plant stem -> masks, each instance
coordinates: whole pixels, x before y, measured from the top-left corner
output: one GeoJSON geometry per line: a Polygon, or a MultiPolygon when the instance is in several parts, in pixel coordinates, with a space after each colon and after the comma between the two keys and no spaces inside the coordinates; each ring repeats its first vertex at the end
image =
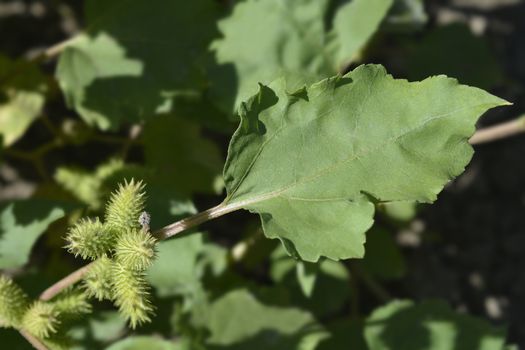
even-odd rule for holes
{"type": "Polygon", "coordinates": [[[82,279],[89,269],[92,266],[93,262],[88,264],[68,275],[54,284],[48,288],[40,295],[39,299],[44,301],[48,301],[58,294],[63,290],[69,286],[74,284],[82,279]]]}
{"type": "Polygon", "coordinates": [[[471,137],[469,141],[472,145],[484,143],[493,141],[515,135],[519,133],[525,132],[525,114],[511,121],[506,122],[479,130],[471,137]]]}
{"type": "MultiPolygon", "coordinates": [[[[227,205],[222,203],[214,207],[169,225],[168,225],[152,234],[160,240],[166,239],[175,235],[192,227],[234,211],[240,209],[244,203],[239,203],[227,205]]],[[[80,281],[89,270],[93,263],[93,262],[73,272],[46,289],[40,296],[40,300],[47,301],[51,299],[65,289],[70,286],[80,281]]]]}
{"type": "Polygon", "coordinates": [[[40,350],[48,350],[48,349],[42,342],[32,335],[26,331],[22,329],[20,329],[19,332],[35,349],[40,350]]]}
{"type": "Polygon", "coordinates": [[[59,55],[65,48],[67,45],[77,38],[77,36],[72,36],[74,37],[69,38],[49,47],[29,60],[34,63],[39,63],[55,57],[59,55]]]}

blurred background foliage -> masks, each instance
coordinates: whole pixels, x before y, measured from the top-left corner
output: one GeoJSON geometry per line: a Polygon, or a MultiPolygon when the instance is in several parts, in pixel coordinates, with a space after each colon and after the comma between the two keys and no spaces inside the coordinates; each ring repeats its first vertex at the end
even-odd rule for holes
{"type": "MultiPolygon", "coordinates": [[[[514,102],[513,107],[489,112],[480,122],[485,126],[513,118],[525,111],[525,1],[515,0],[247,0],[137,1],[1,0],[0,9],[0,270],[13,278],[33,297],[82,264],[62,249],[67,226],[82,216],[99,216],[109,193],[126,177],[146,181],[152,230],[219,203],[224,193],[221,172],[230,136],[237,124],[236,107],[262,84],[284,75],[291,89],[352,69],[360,63],[382,63],[394,77],[415,80],[443,73],[514,102]]],[[[404,202],[379,206],[375,226],[367,234],[366,255],[363,260],[306,262],[291,259],[275,241],[264,239],[257,217],[243,212],[231,214],[185,235],[159,244],[159,257],[147,274],[154,289],[157,314],[152,323],[132,333],[108,303],[98,303],[89,318],[77,322],[70,331],[81,349],[370,349],[515,349],[525,346],[525,254],[525,190],[524,139],[519,137],[480,146],[466,173],[449,185],[433,207],[404,202]]],[[[9,349],[31,348],[16,331],[0,329],[1,343],[9,349]]]]}

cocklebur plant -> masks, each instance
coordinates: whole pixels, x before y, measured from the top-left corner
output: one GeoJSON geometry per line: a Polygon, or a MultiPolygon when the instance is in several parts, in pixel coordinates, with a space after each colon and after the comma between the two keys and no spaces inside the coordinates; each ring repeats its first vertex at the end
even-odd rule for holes
{"type": "Polygon", "coordinates": [[[0,326],[7,327],[13,327],[17,328],[20,327],[23,317],[29,306],[29,299],[19,286],[15,284],[12,280],[4,276],[0,275],[0,326]]]}
{"type": "Polygon", "coordinates": [[[9,278],[5,276],[0,276],[0,325],[4,327],[11,327],[28,333],[39,339],[52,349],[67,348],[63,346],[68,338],[60,336],[59,332],[66,330],[62,327],[73,319],[91,312],[91,306],[87,299],[87,295],[81,290],[75,287],[71,287],[61,293],[51,301],[35,300],[31,301],[21,288],[17,285],[9,278]]]}
{"type": "Polygon", "coordinates": [[[28,332],[51,348],[68,348],[69,341],[66,332],[69,321],[91,312],[92,307],[88,299],[110,300],[118,307],[122,315],[128,319],[132,328],[150,321],[154,308],[149,299],[149,287],[145,279],[145,271],[151,264],[155,256],[155,248],[156,240],[149,231],[149,218],[144,212],[145,195],[143,183],[132,180],[121,184],[108,202],[104,224],[98,219],[82,219],[72,226],[65,237],[67,243],[65,248],[77,257],[93,261],[88,271],[83,277],[83,285],[68,288],[50,300],[39,300],[31,301],[21,288],[10,279],[0,275],[0,324],[5,327],[11,327],[28,332]]]}
{"type": "Polygon", "coordinates": [[[88,296],[101,301],[105,299],[110,300],[112,299],[112,275],[113,261],[105,255],[92,263],[90,268],[84,276],[83,281],[84,287],[88,296]]]}
{"type": "MultiPolygon", "coordinates": [[[[230,143],[223,175],[227,196],[221,204],[167,226],[152,234],[149,230],[149,217],[144,212],[145,198],[144,183],[134,180],[123,182],[109,200],[103,222],[98,219],[82,219],[68,232],[66,248],[73,254],[92,262],[49,288],[44,294],[50,299],[66,287],[81,281],[85,296],[112,301],[133,328],[152,320],[154,310],[145,274],[154,259],[157,240],[168,238],[202,223],[240,209],[260,214],[264,234],[269,238],[279,239],[289,254],[306,261],[317,262],[322,256],[334,260],[364,257],[365,232],[373,225],[375,204],[402,201],[433,202],[446,183],[460,174],[471,159],[472,149],[467,140],[474,133],[476,120],[487,110],[508,103],[482,90],[462,85],[454,79],[438,76],[414,83],[393,78],[379,65],[363,65],[344,76],[328,78],[310,86],[290,91],[284,78],[267,85],[260,85],[259,92],[243,103],[239,110],[240,124],[230,143]]],[[[62,316],[67,313],[55,303],[39,301],[30,305],[22,317],[22,328],[27,314],[32,314],[37,320],[25,322],[35,336],[45,340],[61,336],[62,316]]],[[[79,305],[78,312],[90,309],[79,305]]]]}
{"type": "Polygon", "coordinates": [[[132,328],[149,321],[154,308],[149,301],[149,288],[144,277],[145,270],[150,266],[154,259],[156,240],[149,231],[149,226],[144,226],[140,218],[144,216],[145,195],[143,182],[133,180],[122,183],[116,192],[112,194],[106,208],[105,223],[100,223],[99,219],[91,220],[82,220],[70,230],[66,239],[69,243],[66,247],[72,253],[85,259],[96,259],[84,278],[84,287],[88,295],[99,300],[111,300],[119,309],[122,315],[128,319],[132,328]]]}
{"type": "Polygon", "coordinates": [[[26,329],[39,338],[49,338],[50,335],[57,333],[60,324],[59,313],[53,304],[37,300],[33,302],[33,303],[25,313],[22,322],[22,328],[26,329]]]}
{"type": "Polygon", "coordinates": [[[68,233],[67,238],[68,243],[66,247],[69,252],[84,259],[89,259],[94,260],[102,257],[112,248],[116,240],[116,236],[108,233],[110,230],[101,223],[97,217],[95,220],[86,219],[82,219],[72,227],[68,233]]]}
{"type": "Polygon", "coordinates": [[[129,182],[125,182],[123,185],[121,184],[116,192],[112,193],[109,201],[106,207],[105,220],[105,224],[108,229],[113,231],[113,234],[119,236],[126,233],[129,230],[135,228],[139,229],[142,228],[139,220],[141,215],[144,210],[145,202],[144,184],[140,181],[134,181],[133,179],[129,182]]]}

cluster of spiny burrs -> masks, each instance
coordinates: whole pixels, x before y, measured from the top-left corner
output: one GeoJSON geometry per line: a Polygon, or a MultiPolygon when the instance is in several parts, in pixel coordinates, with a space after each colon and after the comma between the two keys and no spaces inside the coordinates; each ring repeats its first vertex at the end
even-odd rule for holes
{"type": "Polygon", "coordinates": [[[88,295],[100,300],[107,299],[113,301],[120,311],[129,321],[132,328],[149,321],[154,308],[149,300],[149,287],[145,279],[145,271],[152,263],[155,257],[155,250],[156,240],[149,231],[149,225],[144,225],[144,212],[145,196],[143,183],[132,180],[120,185],[117,191],[112,194],[106,208],[105,219],[103,223],[98,220],[81,220],[75,226],[71,228],[66,238],[68,242],[67,248],[73,255],[88,259],[95,260],[84,278],[84,283],[88,295]]]}

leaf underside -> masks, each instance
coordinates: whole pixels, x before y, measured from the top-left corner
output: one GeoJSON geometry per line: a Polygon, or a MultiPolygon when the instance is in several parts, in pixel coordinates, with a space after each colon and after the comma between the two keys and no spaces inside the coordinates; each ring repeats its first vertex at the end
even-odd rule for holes
{"type": "Polygon", "coordinates": [[[374,203],[400,201],[433,202],[446,183],[461,173],[472,157],[473,151],[467,140],[475,130],[475,122],[487,109],[508,103],[480,89],[458,84],[457,80],[442,76],[436,76],[417,82],[395,79],[381,65],[363,65],[344,76],[333,77],[294,92],[286,91],[286,83],[283,79],[275,81],[268,86],[261,85],[258,93],[240,106],[241,122],[231,141],[224,171],[225,182],[228,194],[224,205],[236,205],[260,214],[266,237],[280,239],[290,253],[308,261],[317,261],[321,255],[334,259],[358,258],[364,255],[365,232],[373,223],[374,203]]]}

